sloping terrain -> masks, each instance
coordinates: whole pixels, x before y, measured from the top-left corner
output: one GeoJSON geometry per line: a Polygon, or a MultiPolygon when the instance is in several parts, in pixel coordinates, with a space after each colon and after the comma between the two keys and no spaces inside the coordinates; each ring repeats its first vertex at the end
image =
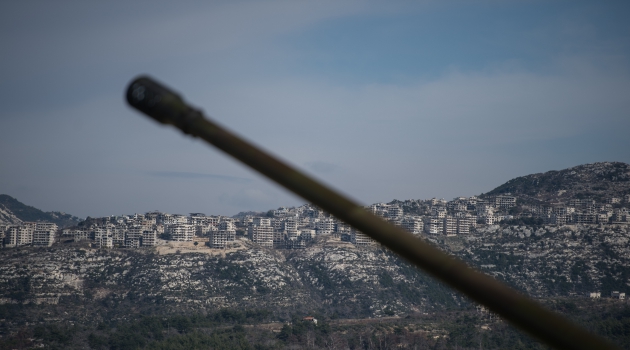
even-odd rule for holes
{"type": "Polygon", "coordinates": [[[305,314],[314,311],[325,313],[328,309],[335,308],[339,314],[347,317],[391,315],[455,304],[450,292],[389,253],[377,247],[357,248],[347,243],[343,244],[324,242],[317,243],[313,248],[296,251],[279,251],[258,248],[243,240],[244,249],[221,256],[199,253],[157,255],[151,250],[95,250],[75,244],[60,245],[45,249],[25,248],[5,250],[0,267],[0,304],[37,304],[56,305],[86,322],[95,322],[99,316],[110,318],[115,314],[126,315],[132,310],[145,313],[158,308],[163,312],[196,312],[230,308],[246,309],[251,308],[272,310],[279,313],[288,313],[302,310],[305,314]],[[447,298],[440,296],[443,289],[447,298]]]}
{"type": "Polygon", "coordinates": [[[26,221],[41,221],[52,222],[56,224],[61,228],[76,225],[80,220],[80,219],[69,214],[58,212],[44,212],[36,208],[24,204],[9,195],[2,194],[0,197],[0,224],[17,224],[26,221]]]}
{"type": "Polygon", "coordinates": [[[630,164],[618,162],[601,162],[590,164],[582,165],[558,171],[551,171],[519,177],[509,181],[485,194],[488,195],[496,195],[509,193],[513,195],[526,196],[542,200],[551,201],[567,200],[572,198],[583,199],[588,198],[602,201],[607,198],[614,197],[619,197],[630,193],[630,164]]]}

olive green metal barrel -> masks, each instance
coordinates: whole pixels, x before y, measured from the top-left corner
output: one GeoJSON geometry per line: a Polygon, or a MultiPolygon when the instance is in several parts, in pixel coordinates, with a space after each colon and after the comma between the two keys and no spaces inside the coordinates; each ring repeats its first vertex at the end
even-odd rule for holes
{"type": "Polygon", "coordinates": [[[203,139],[312,203],[369,236],[441,281],[456,289],[475,301],[485,306],[508,321],[548,344],[559,349],[612,349],[617,348],[605,340],[577,326],[563,317],[547,310],[537,303],[494,279],[471,268],[461,261],[450,256],[422,240],[368,212],[361,206],[288,165],[204,117],[200,111],[187,105],[181,97],[148,77],[140,77],[130,82],[126,97],[130,105],[163,124],[172,124],[187,134],[203,139]]]}

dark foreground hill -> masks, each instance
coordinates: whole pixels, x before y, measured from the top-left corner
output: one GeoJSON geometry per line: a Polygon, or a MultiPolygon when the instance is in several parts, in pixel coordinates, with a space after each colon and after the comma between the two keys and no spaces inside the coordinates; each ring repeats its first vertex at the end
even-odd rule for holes
{"type": "Polygon", "coordinates": [[[31,206],[22,203],[16,199],[3,193],[0,197],[0,223],[16,224],[20,221],[43,221],[56,223],[61,228],[76,225],[80,220],[80,219],[72,215],[60,212],[45,212],[31,206]]]}
{"type": "Polygon", "coordinates": [[[598,162],[600,163],[586,164],[558,171],[551,171],[519,177],[509,181],[487,193],[486,195],[496,195],[509,193],[513,195],[524,196],[549,201],[565,201],[569,199],[593,199],[600,202],[604,202],[608,198],[630,194],[630,164],[619,162],[598,162]]]}

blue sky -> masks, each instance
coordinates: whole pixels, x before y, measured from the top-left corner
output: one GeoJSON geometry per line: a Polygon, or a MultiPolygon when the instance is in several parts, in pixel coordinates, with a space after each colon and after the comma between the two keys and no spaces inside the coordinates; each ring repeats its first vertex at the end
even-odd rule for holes
{"type": "Polygon", "coordinates": [[[220,123],[361,202],[370,203],[395,199],[468,196],[486,192],[513,177],[600,161],[630,162],[630,28],[627,2],[533,1],[420,1],[412,2],[328,1],[306,2],[289,1],[79,2],[0,2],[0,105],[0,191],[41,209],[63,211],[84,217],[160,210],[175,213],[200,212],[229,215],[245,210],[262,210],[304,202],[229,158],[171,128],[160,126],[126,107],[122,97],[127,83],[138,74],[150,74],[180,92],[189,101],[220,123]]]}

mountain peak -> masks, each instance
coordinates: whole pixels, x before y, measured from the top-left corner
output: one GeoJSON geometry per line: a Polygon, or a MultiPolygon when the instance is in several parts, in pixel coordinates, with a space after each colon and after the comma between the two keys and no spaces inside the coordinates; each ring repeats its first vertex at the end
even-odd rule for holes
{"type": "Polygon", "coordinates": [[[551,201],[578,198],[603,199],[622,196],[630,193],[630,164],[619,162],[600,162],[581,165],[562,170],[533,174],[515,178],[490,191],[485,195],[494,195],[510,193],[516,195],[551,201]]]}

